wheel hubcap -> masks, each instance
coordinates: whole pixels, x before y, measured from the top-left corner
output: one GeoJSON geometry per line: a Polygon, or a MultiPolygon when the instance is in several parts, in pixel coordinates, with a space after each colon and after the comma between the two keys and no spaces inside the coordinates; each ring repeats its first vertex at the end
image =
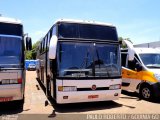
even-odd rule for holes
{"type": "Polygon", "coordinates": [[[151,94],[150,96],[150,90],[147,88],[143,88],[142,90],[142,94],[144,98],[150,98],[151,94]]]}

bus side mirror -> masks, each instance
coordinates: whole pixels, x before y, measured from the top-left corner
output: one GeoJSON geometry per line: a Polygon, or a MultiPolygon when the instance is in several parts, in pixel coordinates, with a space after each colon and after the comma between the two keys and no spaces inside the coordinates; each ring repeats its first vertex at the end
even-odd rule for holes
{"type": "Polygon", "coordinates": [[[31,37],[26,37],[26,50],[30,50],[28,51],[32,50],[32,42],[31,37]]]}
{"type": "Polygon", "coordinates": [[[51,38],[50,42],[49,51],[49,59],[55,59],[56,57],[56,52],[58,39],[56,35],[53,35],[51,38]]]}

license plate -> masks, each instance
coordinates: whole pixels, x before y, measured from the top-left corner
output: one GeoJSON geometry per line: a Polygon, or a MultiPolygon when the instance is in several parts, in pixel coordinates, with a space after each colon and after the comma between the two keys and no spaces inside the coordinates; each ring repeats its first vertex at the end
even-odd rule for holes
{"type": "Polygon", "coordinates": [[[0,100],[0,102],[5,102],[10,101],[14,98],[10,97],[1,97],[0,100]]]}
{"type": "Polygon", "coordinates": [[[92,99],[97,98],[100,96],[98,95],[90,95],[89,94],[88,99],[92,99]]]}

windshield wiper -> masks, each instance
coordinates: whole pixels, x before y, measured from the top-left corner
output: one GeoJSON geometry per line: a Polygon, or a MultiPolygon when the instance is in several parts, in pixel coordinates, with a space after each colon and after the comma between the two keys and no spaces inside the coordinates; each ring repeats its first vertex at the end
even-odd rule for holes
{"type": "MultiPolygon", "coordinates": [[[[103,60],[100,59],[98,50],[97,49],[96,47],[96,53],[98,60],[96,61],[94,61],[94,67],[95,67],[97,63],[99,67],[99,69],[102,69],[101,65],[104,65],[105,67],[103,60]]],[[[109,78],[110,76],[108,69],[106,69],[106,71],[109,78]]],[[[102,73],[102,72],[101,71],[101,73],[102,73]]]]}
{"type": "Polygon", "coordinates": [[[88,64],[88,56],[89,56],[89,51],[87,50],[86,57],[85,56],[79,68],[77,69],[77,71],[80,71],[78,72],[77,77],[79,78],[79,77],[81,77],[81,74],[82,76],[86,77],[86,72],[88,72],[89,71],[89,69],[86,69],[88,64]],[[85,66],[85,68],[83,68],[85,66]],[[78,75],[79,74],[79,75],[78,75]],[[83,74],[83,75],[82,74],[83,74]],[[85,74],[85,75],[84,75],[85,74]]]}

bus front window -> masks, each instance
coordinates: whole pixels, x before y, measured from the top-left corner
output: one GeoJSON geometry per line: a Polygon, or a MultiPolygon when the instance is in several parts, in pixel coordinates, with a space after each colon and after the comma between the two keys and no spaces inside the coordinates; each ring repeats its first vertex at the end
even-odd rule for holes
{"type": "Polygon", "coordinates": [[[22,42],[21,38],[16,37],[0,36],[0,60],[1,58],[0,63],[1,68],[2,66],[5,67],[10,65],[11,64],[21,64],[22,52],[22,42]]]}
{"type": "Polygon", "coordinates": [[[140,54],[140,56],[145,66],[149,68],[160,68],[160,54],[140,54]]]}
{"type": "Polygon", "coordinates": [[[110,45],[91,43],[79,43],[61,42],[63,43],[59,43],[58,50],[58,60],[57,58],[59,65],[58,69],[59,71],[59,77],[115,77],[120,76],[120,64],[119,55],[118,51],[119,49],[118,45],[110,45]]]}

